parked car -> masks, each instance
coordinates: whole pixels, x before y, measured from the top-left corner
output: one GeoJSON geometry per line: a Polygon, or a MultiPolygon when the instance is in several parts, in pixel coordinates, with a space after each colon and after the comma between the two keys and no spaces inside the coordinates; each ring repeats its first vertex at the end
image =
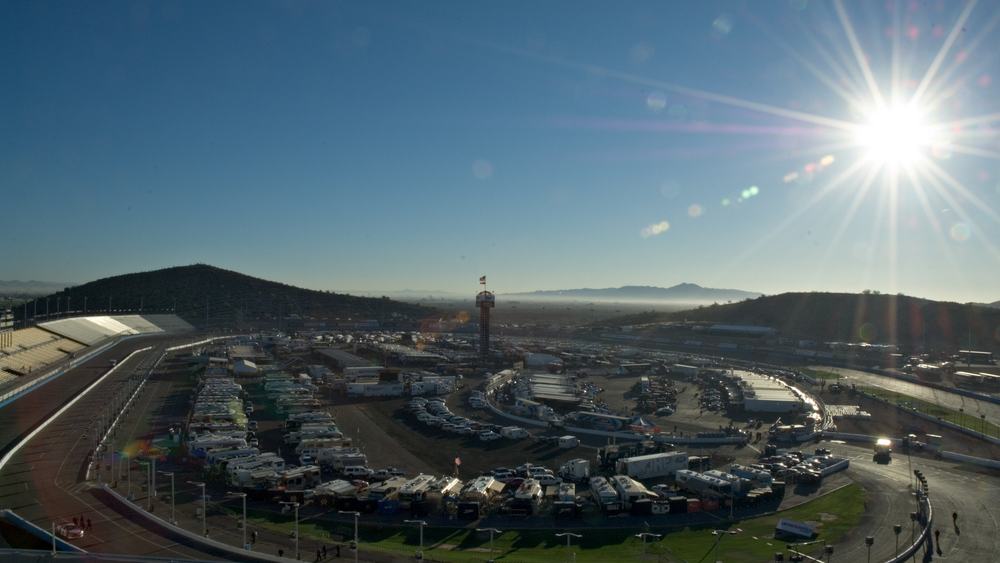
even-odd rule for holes
{"type": "Polygon", "coordinates": [[[502,437],[495,432],[491,431],[484,431],[479,433],[478,439],[482,441],[491,441],[498,440],[502,437]]]}
{"type": "Polygon", "coordinates": [[[534,477],[540,485],[545,486],[557,485],[562,483],[562,479],[550,473],[538,475],[534,477]]]}
{"type": "Polygon", "coordinates": [[[69,540],[82,539],[85,533],[84,530],[77,525],[69,522],[65,522],[57,525],[55,530],[56,530],[57,535],[65,539],[69,540]]]}
{"type": "Polygon", "coordinates": [[[342,472],[345,477],[352,477],[370,479],[374,472],[372,469],[364,466],[349,466],[344,468],[342,472]]]}

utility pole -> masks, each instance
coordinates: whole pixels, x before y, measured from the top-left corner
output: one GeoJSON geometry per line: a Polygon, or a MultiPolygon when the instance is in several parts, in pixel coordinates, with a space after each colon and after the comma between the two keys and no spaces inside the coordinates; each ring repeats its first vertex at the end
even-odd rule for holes
{"type": "Polygon", "coordinates": [[[86,314],[87,310],[87,296],[85,296],[84,299],[83,313],[86,314]]]}

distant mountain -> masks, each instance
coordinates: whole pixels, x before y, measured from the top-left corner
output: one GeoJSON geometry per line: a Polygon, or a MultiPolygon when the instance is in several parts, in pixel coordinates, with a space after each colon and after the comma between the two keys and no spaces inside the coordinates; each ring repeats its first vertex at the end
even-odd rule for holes
{"type": "Polygon", "coordinates": [[[827,341],[896,343],[909,348],[964,347],[1000,349],[1000,337],[994,332],[1000,324],[1000,309],[979,305],[935,301],[908,296],[871,293],[815,293],[787,293],[724,305],[702,307],[678,312],[647,313],[614,319],[614,324],[635,325],[673,321],[702,321],[718,323],[756,325],[774,328],[787,337],[827,341]]]}
{"type": "Polygon", "coordinates": [[[997,301],[990,304],[989,305],[990,307],[999,308],[1000,308],[1000,301],[997,301]]]}
{"type": "Polygon", "coordinates": [[[31,280],[27,281],[15,280],[0,280],[0,295],[44,295],[58,291],[77,284],[69,282],[55,282],[31,280]]]}
{"type": "Polygon", "coordinates": [[[756,298],[762,295],[761,293],[732,289],[707,288],[693,283],[682,283],[668,288],[652,286],[625,286],[614,288],[603,288],[599,289],[587,288],[560,290],[544,290],[522,293],[511,293],[506,296],[526,299],[608,301],[627,302],[670,302],[695,304],[737,301],[756,298]]]}
{"type": "Polygon", "coordinates": [[[415,301],[430,300],[459,299],[463,298],[470,299],[474,299],[474,291],[467,294],[463,294],[441,290],[400,289],[401,290],[348,290],[345,292],[354,295],[372,297],[388,297],[409,302],[415,301]]]}
{"type": "Polygon", "coordinates": [[[26,310],[30,318],[36,311],[39,316],[48,308],[51,313],[68,308],[75,312],[103,312],[109,309],[114,312],[162,312],[173,311],[193,323],[226,324],[237,321],[292,319],[373,319],[386,321],[422,318],[433,311],[428,308],[386,299],[361,297],[306,289],[262,279],[207,265],[198,264],[109,277],[56,292],[14,309],[19,319],[26,310]]]}

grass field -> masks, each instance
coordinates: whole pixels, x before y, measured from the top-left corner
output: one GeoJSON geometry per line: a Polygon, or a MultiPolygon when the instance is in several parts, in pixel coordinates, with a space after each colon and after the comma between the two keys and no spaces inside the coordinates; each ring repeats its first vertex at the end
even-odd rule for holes
{"type": "MultiPolygon", "coordinates": [[[[807,503],[777,514],[741,521],[725,527],[736,533],[723,535],[716,557],[729,563],[755,563],[768,560],[785,546],[785,542],[773,539],[775,525],[780,517],[816,523],[820,542],[815,545],[834,544],[849,530],[857,525],[864,511],[864,491],[859,485],[851,484],[807,503]]],[[[713,549],[717,540],[712,527],[688,528],[680,530],[658,530],[654,527],[649,531],[664,534],[661,541],[651,541],[645,546],[635,536],[640,530],[592,529],[576,530],[584,537],[572,540],[577,562],[633,561],[643,559],[644,548],[649,561],[702,561],[713,549]]],[[[546,563],[570,559],[564,539],[555,536],[556,531],[515,530],[495,536],[493,558],[509,562],[546,563]]],[[[490,557],[489,535],[466,529],[428,529],[424,533],[426,560],[453,562],[485,561],[490,557]]],[[[413,555],[418,546],[417,527],[401,528],[384,526],[372,527],[361,526],[360,538],[363,549],[413,555]]],[[[324,541],[348,539],[353,536],[353,525],[306,521],[300,523],[300,534],[324,541]]],[[[251,514],[250,519],[254,525],[288,534],[293,526],[288,517],[267,513],[251,514]]]]}
{"type": "Polygon", "coordinates": [[[922,413],[940,418],[949,422],[992,436],[1000,436],[1000,427],[991,422],[983,420],[977,415],[954,410],[907,395],[875,387],[864,387],[858,386],[858,390],[883,399],[891,403],[914,409],[922,413]]]}

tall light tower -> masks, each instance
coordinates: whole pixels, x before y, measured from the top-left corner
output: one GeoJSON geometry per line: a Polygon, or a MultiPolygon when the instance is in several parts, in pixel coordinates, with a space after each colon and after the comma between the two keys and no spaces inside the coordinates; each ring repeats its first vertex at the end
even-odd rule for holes
{"type": "Polygon", "coordinates": [[[490,309],[495,306],[495,298],[494,294],[486,289],[486,276],[480,276],[480,285],[484,288],[476,295],[476,304],[480,311],[480,318],[479,322],[480,334],[479,352],[481,361],[485,363],[489,358],[489,325],[490,309]]]}

